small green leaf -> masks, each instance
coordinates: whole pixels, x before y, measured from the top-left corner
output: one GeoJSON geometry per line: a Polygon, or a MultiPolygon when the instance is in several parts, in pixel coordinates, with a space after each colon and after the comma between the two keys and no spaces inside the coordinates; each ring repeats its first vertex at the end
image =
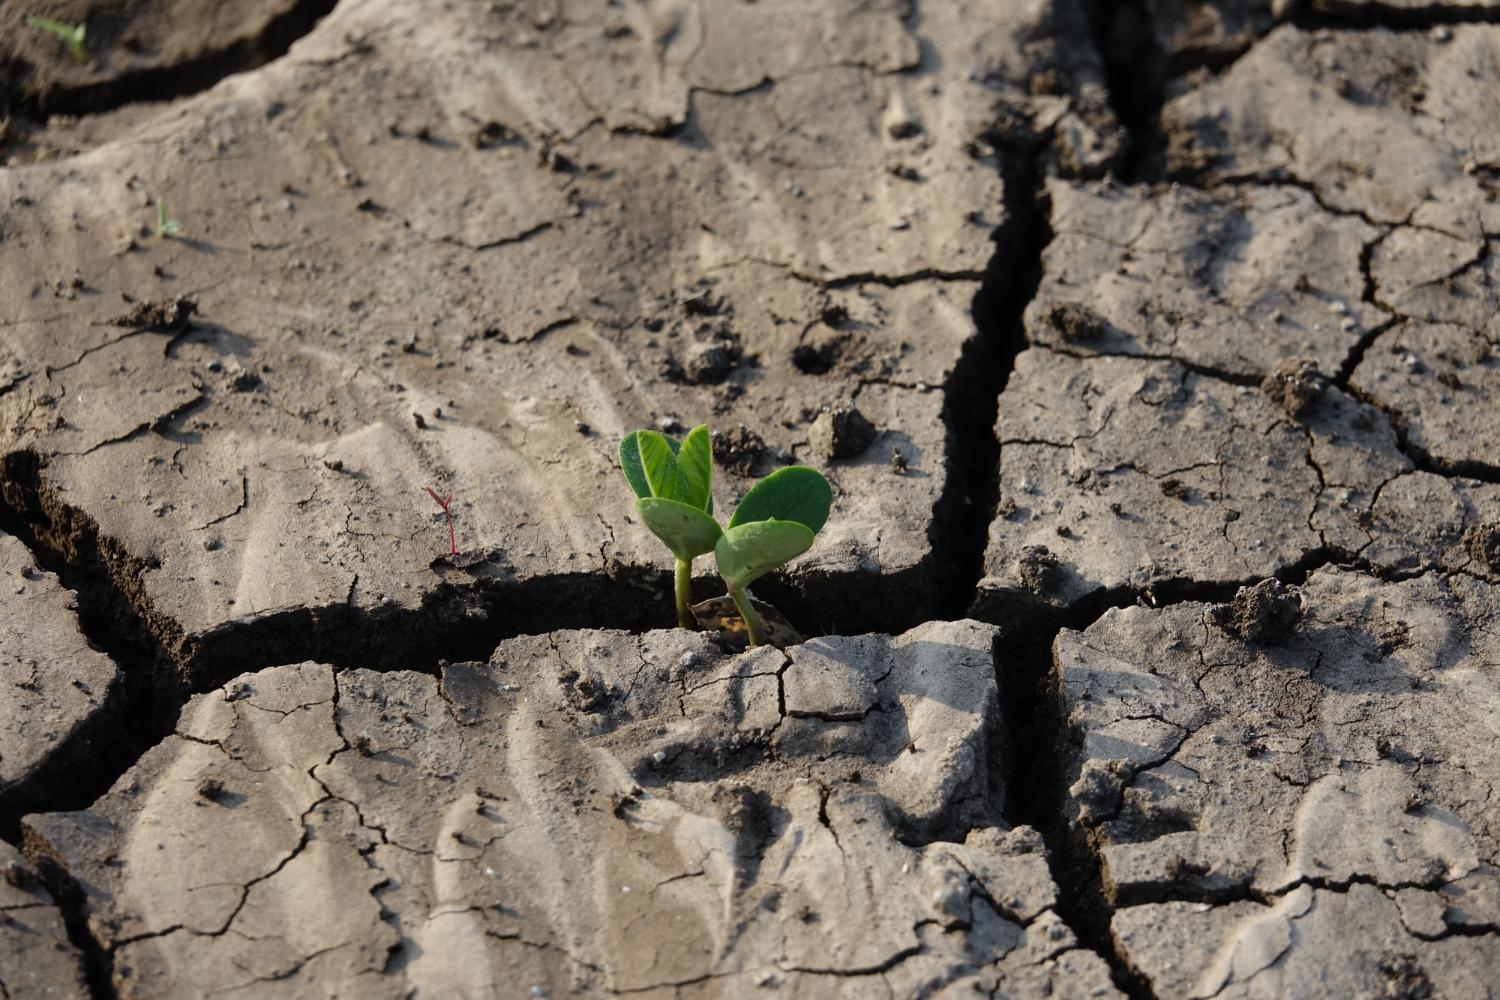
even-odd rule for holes
{"type": "Polygon", "coordinates": [[[644,430],[636,432],[642,466],[652,496],[669,499],[677,499],[677,485],[679,473],[675,444],[659,432],[644,430]]]}
{"type": "Polygon", "coordinates": [[[679,559],[688,560],[714,550],[722,534],[719,524],[702,510],[674,500],[664,498],[646,497],[637,501],[637,508],[643,522],[679,559]]]}
{"type": "Polygon", "coordinates": [[[715,559],[720,574],[731,587],[744,587],[765,574],[808,550],[814,542],[814,532],[800,522],[780,520],[763,520],[732,527],[723,533],[714,548],[715,559]]]}
{"type": "Polygon", "coordinates": [[[711,493],[712,449],[708,426],[701,425],[692,429],[683,441],[677,456],[679,473],[676,496],[671,497],[699,509],[708,509],[711,493]]]}
{"type": "Polygon", "coordinates": [[[832,490],[825,477],[814,470],[803,466],[791,466],[773,472],[753,486],[738,505],[730,521],[730,528],[751,523],[770,520],[792,521],[802,524],[815,534],[826,522],[832,502],[832,490]]]}
{"type": "Polygon", "coordinates": [[[638,497],[644,498],[652,496],[641,461],[638,439],[639,431],[633,431],[622,439],[619,446],[619,459],[622,471],[632,489],[638,497]]]}
{"type": "Polygon", "coordinates": [[[85,44],[86,34],[86,23],[81,22],[77,25],[70,25],[59,21],[27,14],[23,21],[29,26],[49,33],[66,43],[73,58],[80,63],[88,60],[88,52],[85,44]]]}

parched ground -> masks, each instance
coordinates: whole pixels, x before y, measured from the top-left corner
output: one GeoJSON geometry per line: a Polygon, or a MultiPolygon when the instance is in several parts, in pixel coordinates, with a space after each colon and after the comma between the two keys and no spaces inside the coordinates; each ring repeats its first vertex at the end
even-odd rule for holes
{"type": "MultiPolygon", "coordinates": [[[[831,0],[613,0],[50,3],[0,10],[0,832],[0,997],[435,997],[1491,997],[1500,953],[1500,325],[1500,3],[1303,0],[831,0]],[[625,431],[714,426],[720,510],[771,469],[797,461],[826,470],[836,502],[815,548],[756,589],[812,640],[737,655],[671,624],[669,561],[635,516],[613,456],[625,431]],[[85,61],[22,15],[87,24],[85,61]],[[426,487],[453,499],[458,555],[426,487]]],[[[711,560],[700,560],[694,591],[714,596],[711,560]]]]}

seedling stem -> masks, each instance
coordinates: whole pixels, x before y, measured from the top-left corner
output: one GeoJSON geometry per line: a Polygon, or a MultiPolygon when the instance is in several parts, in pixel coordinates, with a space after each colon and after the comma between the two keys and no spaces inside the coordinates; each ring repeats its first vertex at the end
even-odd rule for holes
{"type": "Polygon", "coordinates": [[[746,589],[742,586],[731,586],[727,589],[746,627],[748,643],[751,647],[759,646],[764,643],[762,624],[761,620],[746,589]]]}
{"type": "Polygon", "coordinates": [[[179,236],[181,232],[181,223],[175,219],[168,219],[166,213],[163,200],[158,196],[156,203],[158,221],[157,234],[159,238],[170,238],[179,236]]]}
{"type": "Polygon", "coordinates": [[[677,559],[675,566],[675,593],[679,626],[686,629],[696,629],[698,625],[689,607],[691,599],[691,560],[677,559]]]}
{"type": "Polygon", "coordinates": [[[450,557],[455,557],[459,554],[456,545],[456,534],[454,520],[451,511],[452,494],[445,498],[441,496],[429,486],[423,486],[426,491],[444,512],[450,536],[450,557]]]}

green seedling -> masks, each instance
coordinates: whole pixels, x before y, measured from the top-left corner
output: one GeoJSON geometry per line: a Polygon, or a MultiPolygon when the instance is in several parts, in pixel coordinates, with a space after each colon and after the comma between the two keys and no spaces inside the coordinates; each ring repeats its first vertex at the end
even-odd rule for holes
{"type": "Polygon", "coordinates": [[[66,44],[73,59],[77,62],[86,62],[89,57],[85,43],[86,23],[81,22],[75,26],[58,21],[33,15],[27,15],[24,19],[28,26],[51,34],[66,44]]]}
{"type": "Polygon", "coordinates": [[[171,238],[178,237],[182,231],[181,224],[177,219],[168,219],[163,201],[159,196],[156,200],[157,218],[157,234],[159,238],[171,238]]]}
{"type": "Polygon", "coordinates": [[[724,532],[712,515],[711,481],[712,469],[712,446],[707,426],[697,426],[680,443],[654,431],[643,430],[630,433],[620,442],[619,457],[624,475],[637,497],[637,509],[645,526],[662,541],[675,556],[675,593],[679,625],[687,629],[698,627],[690,608],[691,560],[712,551],[724,532]]]}
{"type": "Polygon", "coordinates": [[[833,493],[825,477],[811,468],[794,466],[776,470],[747,491],[714,547],[717,568],[746,627],[746,633],[751,647],[763,644],[763,625],[748,592],[749,584],[808,550],[828,517],[833,493]]]}

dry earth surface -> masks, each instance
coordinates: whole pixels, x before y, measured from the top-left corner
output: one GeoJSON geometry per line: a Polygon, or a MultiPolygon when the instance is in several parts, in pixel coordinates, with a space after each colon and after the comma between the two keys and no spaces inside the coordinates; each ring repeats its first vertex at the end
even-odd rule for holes
{"type": "MultiPolygon", "coordinates": [[[[829,0],[367,0],[40,2],[0,15],[0,998],[267,996],[1493,997],[1500,950],[1500,296],[1500,3],[1327,0],[829,0]],[[671,622],[669,564],[628,503],[613,451],[625,430],[714,425],[721,511],[766,471],[797,461],[827,470],[836,504],[814,550],[757,587],[811,641],[735,655],[671,622]],[[84,61],[22,15],[88,25],[84,61]],[[454,498],[459,554],[424,489],[454,498]]],[[[711,560],[700,560],[695,592],[714,596],[711,560]]]]}

